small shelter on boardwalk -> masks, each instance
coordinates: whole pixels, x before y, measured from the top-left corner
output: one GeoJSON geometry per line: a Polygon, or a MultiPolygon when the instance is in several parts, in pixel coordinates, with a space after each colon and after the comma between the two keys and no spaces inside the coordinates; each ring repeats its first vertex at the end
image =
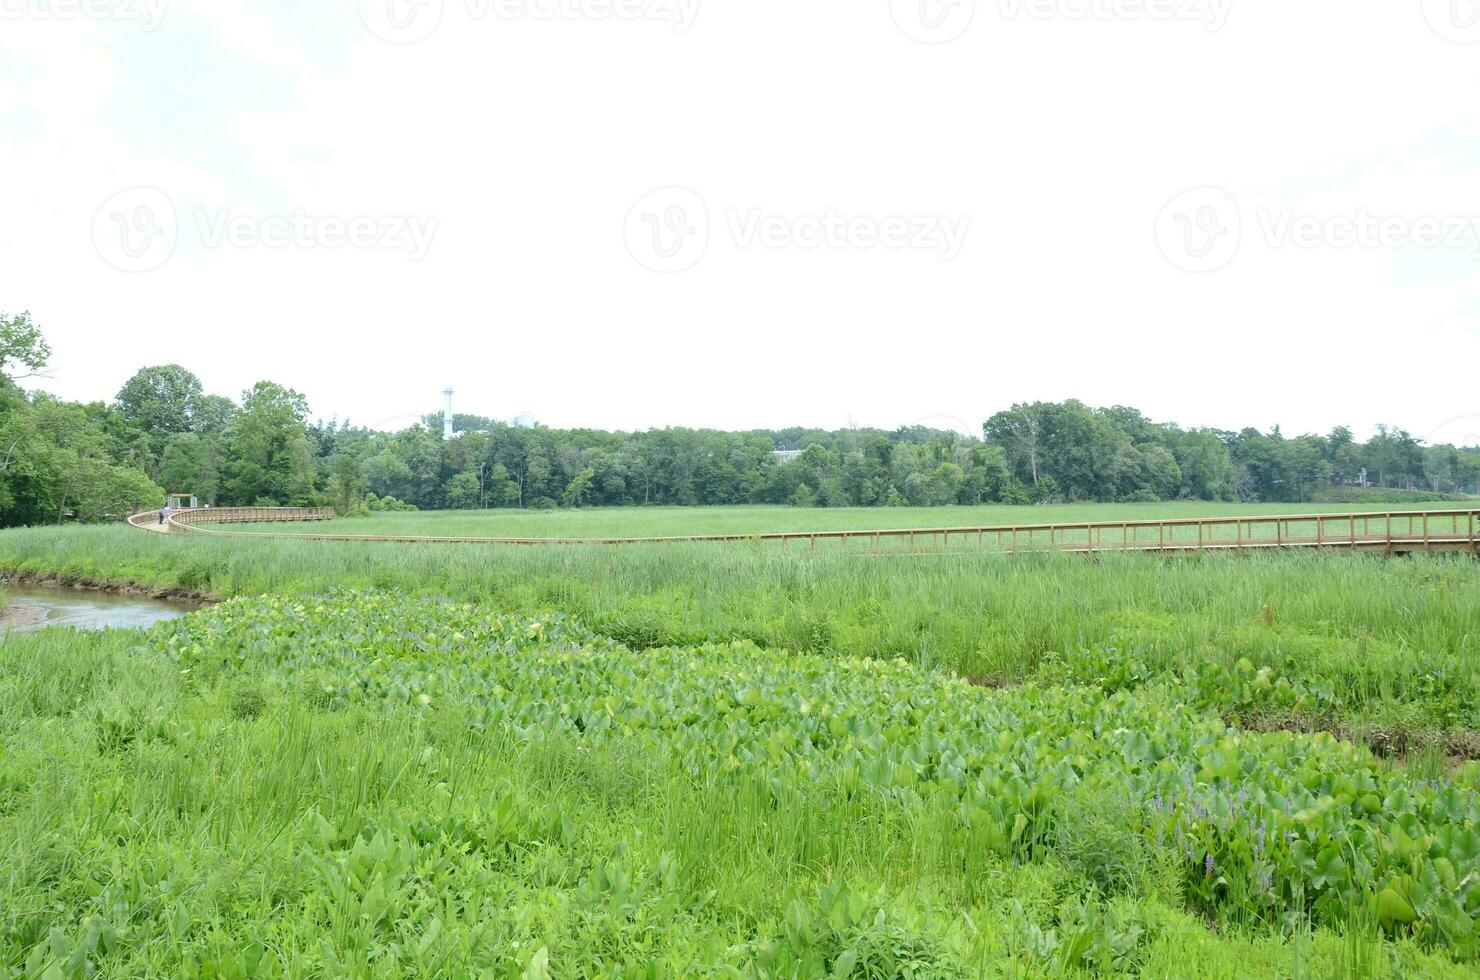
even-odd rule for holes
{"type": "Polygon", "coordinates": [[[170,493],[167,498],[167,505],[171,510],[198,509],[198,501],[196,495],[192,494],[170,493]]]}

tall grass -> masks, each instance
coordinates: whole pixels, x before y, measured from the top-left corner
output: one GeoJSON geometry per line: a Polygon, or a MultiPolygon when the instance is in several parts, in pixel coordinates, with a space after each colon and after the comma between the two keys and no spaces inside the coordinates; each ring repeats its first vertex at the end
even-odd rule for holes
{"type": "Polygon", "coordinates": [[[559,734],[480,728],[473,707],[447,696],[433,712],[373,699],[331,704],[283,670],[299,655],[291,645],[271,648],[282,661],[246,657],[237,666],[182,670],[158,628],[148,635],[43,633],[0,644],[0,919],[0,966],[21,976],[219,976],[1047,976],[1136,972],[1164,976],[1459,976],[1464,972],[1444,955],[1358,931],[1226,927],[1214,932],[1182,909],[1182,897],[1148,877],[1099,895],[1075,863],[1047,852],[1023,863],[960,846],[962,830],[930,796],[862,797],[831,779],[726,780],[726,759],[665,755],[662,739],[613,738],[591,744],[559,734]]]}
{"type": "Polygon", "coordinates": [[[615,639],[638,648],[746,639],[765,647],[887,659],[899,657],[995,684],[1011,684],[1048,672],[1092,683],[1113,662],[1130,663],[1156,674],[1191,665],[1233,670],[1243,662],[1313,684],[1322,712],[1350,721],[1390,722],[1436,729],[1480,729],[1480,670],[1473,655],[1480,641],[1480,565],[1466,557],[1397,558],[1305,553],[1159,558],[1147,555],[1063,556],[930,555],[874,557],[778,552],[771,548],[692,545],[560,548],[310,542],[151,535],[116,527],[26,530],[0,533],[0,569],[198,590],[224,595],[320,592],[338,587],[391,589],[470,600],[511,612],[568,612],[615,639]]]}

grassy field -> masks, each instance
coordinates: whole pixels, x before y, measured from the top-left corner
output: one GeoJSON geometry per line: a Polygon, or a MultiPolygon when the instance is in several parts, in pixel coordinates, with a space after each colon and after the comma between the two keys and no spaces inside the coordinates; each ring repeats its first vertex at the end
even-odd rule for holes
{"type": "Polygon", "coordinates": [[[657,508],[611,508],[540,512],[515,510],[383,513],[304,526],[292,524],[243,525],[233,529],[274,533],[288,532],[396,536],[511,537],[571,538],[693,536],[851,530],[900,529],[1250,516],[1305,513],[1336,514],[1394,509],[1403,511],[1453,509],[1467,506],[1463,503],[1401,504],[1238,504],[1195,502],[1167,502],[1150,504],[1093,504],[1034,507],[993,505],[976,507],[807,509],[791,507],[657,508]]]}
{"type": "Polygon", "coordinates": [[[1150,688],[1106,698],[1091,689],[1045,685],[993,692],[907,665],[764,651],[746,643],[637,653],[557,617],[505,617],[480,608],[382,593],[239,601],[139,635],[40,634],[0,645],[0,738],[0,963],[27,976],[949,977],[1083,975],[1360,977],[1467,975],[1473,940],[1476,797],[1472,777],[1419,778],[1327,737],[1230,732],[1218,718],[1150,688]]]}
{"type": "Polygon", "coordinates": [[[679,544],[630,549],[337,543],[152,535],[116,526],[0,532],[0,568],[12,573],[140,584],[242,598],[143,634],[39,634],[0,642],[0,964],[21,975],[678,977],[683,976],[1470,976],[1480,948],[1480,763],[1480,564],[1468,558],[1289,554],[1189,558],[947,555],[877,558],[679,544]]]}
{"type": "Polygon", "coordinates": [[[1196,688],[1225,686],[1247,664],[1274,674],[1251,707],[1270,723],[1359,730],[1399,728],[1427,741],[1461,739],[1480,729],[1480,677],[1473,656],[1480,630],[1480,564],[1443,556],[1397,561],[1354,555],[1279,554],[1252,558],[1221,554],[1165,561],[1140,555],[1002,557],[966,554],[879,558],[681,544],[627,548],[492,547],[473,545],[408,545],[149,535],[123,527],[43,529],[0,533],[0,569],[42,576],[140,584],[221,595],[312,594],[338,588],[373,588],[471,601],[509,612],[568,615],[636,649],[746,640],[767,648],[908,661],[999,686],[1048,675],[1114,689],[1145,677],[1177,677],[1196,688]]]}

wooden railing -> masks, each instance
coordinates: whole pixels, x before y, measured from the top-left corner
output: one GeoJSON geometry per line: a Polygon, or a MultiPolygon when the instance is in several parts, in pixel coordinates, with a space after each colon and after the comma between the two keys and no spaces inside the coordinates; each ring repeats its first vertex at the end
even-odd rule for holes
{"type": "Polygon", "coordinates": [[[148,529],[148,525],[156,525],[162,523],[160,519],[158,511],[144,511],[129,516],[126,520],[128,524],[134,527],[148,529]]]}
{"type": "Polygon", "coordinates": [[[332,508],[280,508],[252,507],[248,508],[200,508],[175,511],[163,523],[157,510],[145,511],[130,516],[126,521],[132,526],[147,530],[189,532],[203,530],[198,525],[279,522],[323,521],[334,519],[336,515],[332,508]]]}
{"type": "Polygon", "coordinates": [[[328,520],[335,515],[327,508],[222,508],[181,512],[170,520],[171,529],[253,537],[282,537],[302,540],[529,546],[622,545],[689,543],[768,544],[788,549],[858,553],[905,554],[974,551],[1008,553],[1043,552],[1098,553],[1120,551],[1168,553],[1313,548],[1400,553],[1416,551],[1480,551],[1480,510],[1316,514],[912,529],[793,532],[740,535],[580,538],[423,536],[224,531],[197,525],[328,520]]]}
{"type": "Polygon", "coordinates": [[[241,507],[235,508],[204,508],[181,510],[170,517],[169,524],[174,528],[186,531],[197,530],[199,525],[212,524],[227,524],[325,521],[334,519],[336,515],[332,508],[241,507]]]}

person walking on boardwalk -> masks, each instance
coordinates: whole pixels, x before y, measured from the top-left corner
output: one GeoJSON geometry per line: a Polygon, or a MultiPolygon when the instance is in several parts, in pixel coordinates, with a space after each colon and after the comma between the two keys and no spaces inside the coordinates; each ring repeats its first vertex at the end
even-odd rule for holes
{"type": "Polygon", "coordinates": [[[173,510],[167,502],[166,505],[159,510],[159,525],[165,525],[173,510]]]}

